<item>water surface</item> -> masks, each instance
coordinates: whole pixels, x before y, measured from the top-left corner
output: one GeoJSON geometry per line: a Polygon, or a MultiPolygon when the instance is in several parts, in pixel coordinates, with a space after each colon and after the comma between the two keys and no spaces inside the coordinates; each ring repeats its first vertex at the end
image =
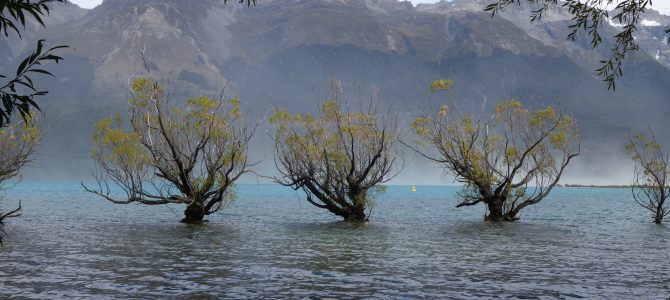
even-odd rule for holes
{"type": "Polygon", "coordinates": [[[378,199],[370,223],[366,225],[347,224],[301,200],[301,195],[289,189],[271,185],[240,185],[238,202],[224,212],[210,217],[210,224],[199,226],[178,224],[184,208],[179,206],[114,205],[82,191],[78,183],[34,183],[24,183],[6,192],[2,208],[9,209],[22,199],[24,216],[10,221],[6,228],[8,235],[4,248],[0,248],[0,298],[11,296],[30,298],[162,298],[166,297],[305,298],[491,298],[559,299],[572,298],[668,298],[670,294],[670,228],[653,224],[649,214],[633,202],[627,189],[560,188],[541,203],[524,211],[520,222],[508,224],[490,224],[482,221],[485,212],[483,207],[455,209],[457,187],[418,187],[418,192],[412,194],[410,187],[390,186],[386,196],[378,199]]]}

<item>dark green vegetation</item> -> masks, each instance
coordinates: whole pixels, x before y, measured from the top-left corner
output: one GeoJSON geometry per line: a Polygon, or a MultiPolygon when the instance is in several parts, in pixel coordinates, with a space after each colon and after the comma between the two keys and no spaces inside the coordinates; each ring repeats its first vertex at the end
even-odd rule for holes
{"type": "MultiPolygon", "coordinates": [[[[0,85],[0,98],[2,102],[2,109],[0,109],[0,128],[9,123],[14,113],[18,112],[25,121],[30,115],[31,108],[39,110],[39,106],[35,101],[35,97],[47,95],[48,91],[36,88],[30,76],[37,74],[53,76],[50,72],[41,68],[42,63],[53,62],[58,63],[62,58],[53,52],[58,49],[67,48],[67,46],[45,47],[45,40],[39,40],[35,50],[20,63],[14,75],[10,76],[0,74],[0,80],[8,80],[0,85]]],[[[22,30],[26,25],[26,21],[33,19],[41,25],[46,26],[42,18],[49,13],[49,4],[56,2],[65,2],[65,0],[42,0],[38,1],[24,0],[0,0],[0,33],[7,37],[14,32],[20,39],[22,30]]]]}
{"type": "MultiPolygon", "coordinates": [[[[441,165],[466,187],[460,194],[462,201],[457,207],[472,206],[482,203],[487,206],[488,212],[485,218],[490,221],[515,221],[523,208],[540,202],[547,196],[559,181],[565,169],[573,158],[579,155],[581,143],[576,121],[573,117],[562,114],[551,107],[531,111],[522,106],[521,102],[517,100],[499,102],[492,114],[478,118],[460,111],[456,111],[445,104],[441,105],[437,111],[417,119],[413,122],[413,127],[421,143],[428,145],[428,150],[416,150],[423,156],[441,165]]],[[[452,87],[453,82],[448,80],[437,80],[431,86],[432,91],[446,91],[452,87]]]]}
{"type": "MultiPolygon", "coordinates": [[[[635,39],[635,34],[641,26],[642,17],[648,7],[652,5],[652,0],[625,0],[621,1],[605,0],[568,0],[564,1],[550,0],[497,0],[497,2],[487,5],[484,10],[489,11],[494,15],[502,11],[509,6],[513,4],[521,5],[522,1],[529,3],[533,6],[530,16],[531,22],[539,21],[552,7],[561,6],[566,9],[572,16],[572,24],[568,25],[570,32],[566,37],[574,42],[577,38],[579,31],[586,31],[590,39],[590,44],[596,49],[604,40],[600,33],[608,20],[614,20],[623,27],[613,37],[614,42],[611,46],[611,53],[610,58],[599,62],[603,64],[597,69],[598,74],[608,83],[608,88],[615,89],[615,79],[623,75],[623,64],[626,57],[630,52],[638,51],[640,47],[635,39]],[[606,6],[617,5],[612,11],[606,6]]],[[[670,33],[670,28],[665,31],[670,33]]]]}
{"type": "Polygon", "coordinates": [[[235,199],[235,181],[248,170],[247,150],[254,128],[248,128],[244,122],[237,97],[226,102],[204,96],[186,100],[183,108],[175,106],[163,89],[153,78],[140,78],[133,82],[129,102],[130,126],[124,126],[121,117],[107,118],[98,122],[93,138],[95,146],[91,154],[99,169],[95,175],[99,186],[97,190],[90,189],[83,185],[86,190],[117,204],[139,203],[148,205],[183,204],[187,205],[182,222],[193,224],[202,223],[205,216],[221,210],[235,199]],[[115,199],[109,188],[110,182],[122,189],[126,195],[126,199],[115,199]]]}

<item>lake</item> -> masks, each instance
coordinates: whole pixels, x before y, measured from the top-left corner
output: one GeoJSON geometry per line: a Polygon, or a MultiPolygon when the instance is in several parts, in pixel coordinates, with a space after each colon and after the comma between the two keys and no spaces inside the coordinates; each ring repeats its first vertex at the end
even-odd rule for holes
{"type": "Polygon", "coordinates": [[[290,298],[514,298],[537,299],[594,298],[651,298],[668,299],[670,295],[670,225],[653,225],[651,214],[636,205],[628,189],[558,188],[544,201],[522,212],[521,221],[507,224],[483,223],[484,206],[455,209],[457,187],[420,187],[414,194],[409,186],[390,186],[386,195],[378,199],[369,224],[357,225],[343,223],[336,217],[307,203],[297,191],[274,185],[239,185],[239,201],[223,212],[209,217],[210,223],[198,226],[180,224],[184,206],[164,206],[114,205],[82,191],[78,183],[48,183],[24,182],[5,193],[1,206],[5,211],[16,206],[18,198],[23,200],[23,216],[8,221],[5,247],[0,248],[0,299],[12,296],[24,298],[290,298]]]}

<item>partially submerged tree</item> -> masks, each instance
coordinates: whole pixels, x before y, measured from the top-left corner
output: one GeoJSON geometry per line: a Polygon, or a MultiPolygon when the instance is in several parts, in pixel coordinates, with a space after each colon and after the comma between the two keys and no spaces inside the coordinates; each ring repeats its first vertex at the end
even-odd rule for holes
{"type": "MultiPolygon", "coordinates": [[[[545,198],[559,181],[563,172],[571,160],[579,154],[580,140],[575,118],[561,114],[551,107],[530,112],[517,100],[510,100],[499,103],[489,118],[477,119],[456,112],[445,104],[435,112],[415,120],[412,126],[420,139],[419,144],[429,146],[429,150],[412,147],[425,157],[440,164],[460,182],[465,184],[464,190],[459,195],[462,201],[457,207],[472,206],[482,203],[487,206],[488,212],[485,219],[492,221],[516,221],[522,209],[530,205],[536,204],[545,198]]],[[[448,90],[454,82],[447,80],[440,80],[433,83],[431,90],[448,90]]]]}
{"type": "Polygon", "coordinates": [[[203,96],[187,100],[184,108],[177,108],[158,83],[151,78],[139,78],[132,83],[129,102],[130,110],[130,126],[125,126],[119,116],[103,119],[96,124],[92,155],[98,166],[98,171],[95,175],[99,187],[96,191],[83,186],[88,191],[96,194],[114,203],[121,204],[136,203],[150,205],[170,204],[174,203],[187,205],[182,223],[202,223],[205,216],[214,213],[227,206],[235,197],[235,181],[248,171],[249,164],[247,158],[248,144],[254,131],[244,121],[237,98],[233,98],[224,103],[221,98],[215,99],[203,96]],[[124,200],[115,198],[109,186],[111,182],[125,192],[124,200]]]}
{"type": "MultiPolygon", "coordinates": [[[[40,139],[40,132],[32,118],[27,118],[21,121],[16,121],[0,129],[0,190],[2,190],[7,182],[19,176],[21,168],[30,161],[32,155],[36,149],[40,139]]],[[[9,212],[4,212],[0,211],[0,232],[6,218],[18,216],[21,208],[19,203],[19,207],[9,212]]],[[[0,245],[3,239],[0,235],[0,245]]]]}
{"type": "Polygon", "coordinates": [[[17,217],[20,216],[21,206],[20,202],[19,205],[16,209],[6,213],[0,211],[0,246],[3,245],[3,238],[4,228],[4,223],[5,219],[13,217],[17,217]]]}
{"type": "Polygon", "coordinates": [[[654,215],[654,222],[660,224],[665,216],[670,215],[670,208],[665,201],[670,195],[670,178],[668,175],[668,155],[664,154],[662,146],[657,141],[650,129],[650,138],[641,133],[634,136],[626,147],[628,151],[635,163],[635,172],[634,183],[632,187],[632,191],[635,201],[641,206],[651,211],[654,215]]]}
{"type": "MultiPolygon", "coordinates": [[[[51,73],[41,68],[42,64],[52,61],[57,63],[63,58],[53,54],[55,50],[67,47],[63,46],[47,48],[44,40],[38,40],[36,48],[30,55],[20,62],[14,75],[8,76],[0,74],[0,100],[3,104],[0,108],[0,190],[6,181],[17,176],[21,167],[29,161],[39,141],[39,130],[33,124],[34,120],[30,113],[35,109],[40,110],[39,106],[35,101],[36,97],[46,95],[48,91],[38,89],[33,83],[32,75],[39,74],[53,76],[51,73]],[[10,123],[14,118],[16,112],[22,117],[22,121],[11,125],[10,123]]],[[[65,0],[0,0],[0,33],[7,38],[12,32],[22,38],[21,31],[25,29],[26,21],[32,18],[41,25],[45,26],[42,18],[49,13],[49,4],[56,2],[65,2],[65,0]]],[[[20,203],[18,208],[7,213],[0,212],[0,232],[6,218],[18,216],[21,209],[20,203]]],[[[0,245],[2,240],[0,235],[0,245]]]]}
{"type": "MultiPolygon", "coordinates": [[[[614,37],[614,43],[610,51],[611,55],[609,59],[601,61],[601,66],[596,71],[608,84],[608,88],[614,89],[616,78],[623,75],[623,63],[628,53],[640,50],[634,35],[642,20],[642,16],[648,7],[652,6],[652,1],[647,0],[539,0],[494,0],[494,2],[486,6],[484,10],[496,15],[511,5],[515,4],[519,5],[523,2],[536,6],[530,17],[530,22],[539,21],[550,8],[560,6],[565,7],[572,16],[572,22],[569,26],[571,31],[568,35],[568,39],[574,41],[580,31],[586,31],[591,40],[591,46],[596,49],[604,41],[600,33],[603,26],[610,19],[615,21],[622,25],[621,29],[614,37]],[[613,15],[608,9],[614,6],[613,15]]],[[[669,28],[666,32],[670,32],[669,28]]]]}
{"type": "MultiPolygon", "coordinates": [[[[39,105],[35,102],[35,98],[46,95],[48,91],[38,89],[34,84],[31,75],[38,74],[53,76],[50,72],[43,69],[41,65],[50,61],[58,63],[63,58],[53,53],[56,49],[67,48],[67,46],[45,47],[45,40],[38,40],[36,50],[20,63],[14,75],[9,77],[0,74],[0,80],[7,80],[4,84],[0,83],[0,98],[2,102],[2,108],[0,108],[0,128],[8,123],[16,112],[26,120],[32,108],[39,110],[39,105]]],[[[65,0],[0,0],[0,32],[7,38],[12,31],[21,38],[21,28],[25,28],[26,21],[32,18],[41,25],[45,26],[42,18],[49,13],[49,5],[56,2],[65,2],[65,0]]]]}
{"type": "Polygon", "coordinates": [[[371,100],[356,99],[352,101],[345,98],[339,83],[333,82],[331,99],[324,102],[319,115],[301,114],[292,115],[284,111],[275,112],[270,120],[275,127],[275,163],[281,174],[281,178],[274,178],[277,183],[304,191],[308,202],[319,208],[326,209],[348,221],[360,222],[368,220],[375,196],[385,191],[382,184],[395,177],[394,170],[397,165],[397,156],[394,152],[398,137],[397,120],[389,114],[379,113],[375,91],[371,100]],[[349,111],[345,109],[349,103],[361,111],[349,111]]]}

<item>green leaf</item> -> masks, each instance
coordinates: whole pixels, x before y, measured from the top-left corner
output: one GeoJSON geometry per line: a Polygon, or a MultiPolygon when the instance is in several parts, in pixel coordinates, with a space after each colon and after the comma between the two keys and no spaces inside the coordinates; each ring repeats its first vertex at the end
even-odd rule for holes
{"type": "Polygon", "coordinates": [[[41,73],[40,74],[48,75],[54,77],[56,77],[53,74],[47,71],[40,69],[32,69],[27,72],[41,73]]]}
{"type": "Polygon", "coordinates": [[[22,61],[17,69],[16,74],[17,77],[21,75],[24,71],[26,67],[29,62],[30,56],[22,61]]]}

